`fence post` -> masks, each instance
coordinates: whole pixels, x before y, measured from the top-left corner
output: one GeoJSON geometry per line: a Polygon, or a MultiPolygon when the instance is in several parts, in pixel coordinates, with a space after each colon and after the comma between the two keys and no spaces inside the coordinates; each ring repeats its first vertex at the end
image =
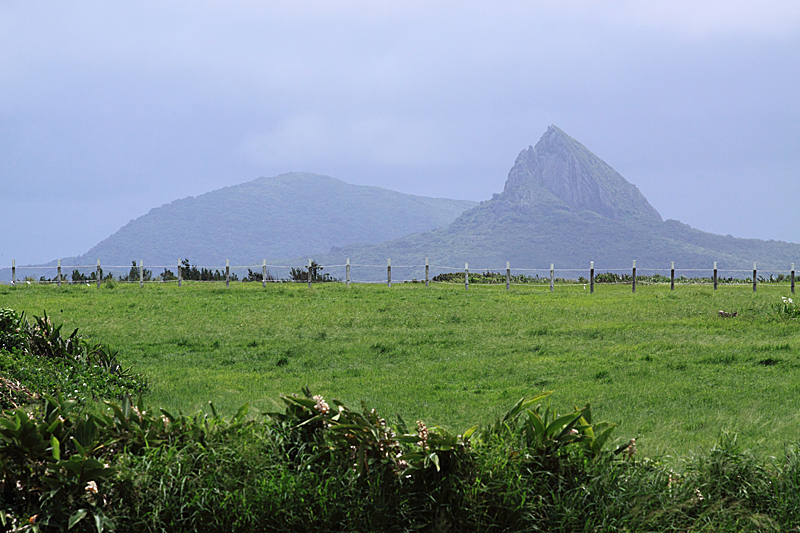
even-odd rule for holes
{"type": "Polygon", "coordinates": [[[550,292],[554,292],[554,264],[551,264],[550,269],[550,292]]]}
{"type": "Polygon", "coordinates": [[[387,285],[390,289],[391,287],[391,283],[392,279],[391,272],[391,258],[387,259],[387,285]]]}
{"type": "Polygon", "coordinates": [[[590,261],[590,293],[591,295],[594,291],[594,261],[590,261]]]}
{"type": "Polygon", "coordinates": [[[16,274],[15,259],[12,259],[12,285],[15,285],[16,283],[16,274]]]}
{"type": "Polygon", "coordinates": [[[636,289],[636,260],[633,260],[632,273],[632,292],[635,293],[636,289]]]}
{"type": "Polygon", "coordinates": [[[267,283],[266,276],[267,272],[266,271],[267,267],[266,266],[266,259],[263,260],[262,269],[262,287],[265,288],[267,283]]]}
{"type": "Polygon", "coordinates": [[[311,288],[312,286],[312,261],[309,257],[308,262],[308,287],[311,288]]]}
{"type": "Polygon", "coordinates": [[[181,287],[182,283],[182,273],[181,264],[181,260],[179,257],[178,262],[177,275],[177,279],[178,287],[181,287]]]}
{"type": "Polygon", "coordinates": [[[61,259],[58,259],[57,274],[57,283],[58,287],[61,287],[62,274],[61,265],[61,259]]]}
{"type": "Polygon", "coordinates": [[[142,288],[144,283],[143,270],[144,270],[143,265],[143,260],[140,260],[139,265],[139,274],[140,288],[142,288]]]}
{"type": "Polygon", "coordinates": [[[97,287],[99,290],[101,284],[102,278],[102,272],[100,258],[98,258],[97,260],[96,273],[97,283],[97,287]]]}
{"type": "Polygon", "coordinates": [[[506,290],[509,291],[510,289],[510,262],[507,261],[506,270],[506,290]]]}
{"type": "Polygon", "coordinates": [[[713,275],[713,282],[714,290],[717,290],[718,286],[718,274],[717,263],[715,260],[714,264],[713,275]]]}
{"type": "Polygon", "coordinates": [[[425,260],[425,286],[429,288],[429,260],[427,257],[425,260]]]}
{"type": "Polygon", "coordinates": [[[795,291],[795,267],[793,262],[791,265],[791,292],[794,293],[795,291]]]}
{"type": "Polygon", "coordinates": [[[757,263],[754,262],[753,267],[753,292],[756,292],[757,288],[757,263]]]}
{"type": "Polygon", "coordinates": [[[226,271],[225,275],[226,279],[226,287],[229,287],[230,283],[230,270],[229,259],[226,259],[226,271]]]}
{"type": "Polygon", "coordinates": [[[671,291],[674,291],[675,270],[674,265],[674,261],[672,261],[671,264],[671,268],[670,283],[671,291]]]}
{"type": "Polygon", "coordinates": [[[350,277],[350,260],[348,257],[346,260],[346,286],[349,287],[351,282],[350,277]]]}
{"type": "Polygon", "coordinates": [[[465,290],[468,290],[469,288],[469,272],[468,263],[465,263],[465,290]]]}

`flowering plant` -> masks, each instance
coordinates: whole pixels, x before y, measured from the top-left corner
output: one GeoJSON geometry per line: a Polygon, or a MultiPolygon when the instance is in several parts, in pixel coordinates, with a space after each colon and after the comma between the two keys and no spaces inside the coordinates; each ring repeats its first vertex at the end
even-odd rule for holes
{"type": "Polygon", "coordinates": [[[285,413],[267,413],[272,419],[289,424],[295,440],[303,442],[299,446],[309,445],[316,446],[318,450],[308,462],[343,459],[349,463],[357,476],[369,476],[371,471],[384,466],[403,478],[409,477],[416,473],[433,469],[438,471],[458,458],[469,446],[469,440],[477,426],[468,430],[461,435],[453,435],[439,427],[430,428],[421,421],[416,422],[416,431],[410,430],[399,415],[397,424],[392,424],[362,403],[362,411],[351,410],[339,400],[332,400],[330,406],[321,395],[313,395],[305,387],[302,395],[281,396],[287,407],[285,413]]]}
{"type": "Polygon", "coordinates": [[[800,307],[795,303],[791,297],[781,297],[782,303],[778,305],[777,311],[780,315],[787,318],[796,318],[800,317],[800,307]]]}

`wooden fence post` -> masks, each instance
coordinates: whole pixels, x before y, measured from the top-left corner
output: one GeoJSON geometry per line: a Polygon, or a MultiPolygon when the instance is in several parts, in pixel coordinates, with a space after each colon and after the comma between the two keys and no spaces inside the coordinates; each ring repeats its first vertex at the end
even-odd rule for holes
{"type": "Polygon", "coordinates": [[[594,274],[594,261],[590,261],[590,293],[591,295],[594,291],[594,279],[595,275],[594,274]]]}
{"type": "Polygon", "coordinates": [[[140,260],[139,265],[139,274],[140,288],[142,288],[144,283],[144,279],[143,272],[144,268],[143,267],[143,260],[140,260]]]}
{"type": "Polygon", "coordinates": [[[390,289],[391,287],[392,278],[391,273],[391,258],[387,259],[387,285],[390,289]]]}
{"type": "Polygon", "coordinates": [[[791,265],[791,292],[794,293],[795,291],[795,266],[793,262],[791,265]]]}
{"type": "Polygon", "coordinates": [[[179,257],[178,262],[178,268],[177,279],[178,287],[181,287],[182,283],[182,273],[181,264],[181,260],[179,257]]]}
{"type": "Polygon", "coordinates": [[[632,292],[635,293],[636,289],[636,260],[633,260],[632,273],[632,292]]]}
{"type": "Polygon", "coordinates": [[[551,264],[550,269],[550,292],[554,292],[554,264],[551,264]]]}
{"type": "Polygon", "coordinates": [[[101,284],[102,278],[102,272],[100,258],[98,258],[97,261],[96,269],[97,287],[99,289],[101,284]]]}
{"type": "Polygon", "coordinates": [[[346,260],[346,286],[349,287],[351,282],[350,277],[350,260],[348,257],[346,260]]]}
{"type": "Polygon", "coordinates": [[[429,288],[429,260],[427,257],[425,260],[425,286],[429,288]]]}
{"type": "Polygon", "coordinates": [[[675,269],[674,266],[674,261],[672,261],[671,264],[670,283],[671,291],[674,291],[675,269]]]}
{"type": "Polygon", "coordinates": [[[15,259],[12,259],[12,285],[15,285],[16,283],[16,274],[15,259]]]}
{"type": "Polygon", "coordinates": [[[714,264],[713,273],[713,282],[714,290],[717,290],[718,286],[718,274],[717,263],[715,260],[714,264]]]}
{"type": "Polygon", "coordinates": [[[61,287],[62,274],[61,265],[61,259],[58,259],[57,274],[57,283],[58,287],[61,287]]]}
{"type": "Polygon", "coordinates": [[[469,288],[469,272],[468,263],[465,263],[465,290],[468,290],[469,288]]]}
{"type": "Polygon", "coordinates": [[[226,283],[226,287],[229,287],[230,283],[230,270],[229,259],[226,259],[226,269],[225,273],[226,283]]]}
{"type": "Polygon", "coordinates": [[[308,287],[311,288],[312,286],[312,261],[309,257],[308,262],[308,287]]]}
{"type": "Polygon", "coordinates": [[[753,292],[756,292],[757,288],[757,263],[754,262],[753,267],[753,292]]]}
{"type": "Polygon", "coordinates": [[[506,290],[509,291],[510,289],[510,277],[511,279],[510,272],[510,262],[507,261],[506,270],[506,290]]]}
{"type": "Polygon", "coordinates": [[[262,269],[262,287],[266,289],[267,279],[266,281],[267,274],[266,259],[263,260],[262,269]]]}

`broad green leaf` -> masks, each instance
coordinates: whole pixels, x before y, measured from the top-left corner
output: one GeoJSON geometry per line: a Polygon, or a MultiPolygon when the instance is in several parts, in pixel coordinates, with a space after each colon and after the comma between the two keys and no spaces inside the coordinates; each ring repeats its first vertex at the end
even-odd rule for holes
{"type": "Polygon", "coordinates": [[[465,441],[469,440],[478,428],[477,424],[468,429],[463,433],[462,439],[465,441]]]}
{"type": "Polygon", "coordinates": [[[536,412],[529,410],[528,412],[530,421],[532,422],[535,428],[536,432],[540,439],[544,438],[545,434],[545,426],[544,422],[540,416],[536,412]]]}
{"type": "Polygon", "coordinates": [[[547,426],[545,433],[548,438],[551,438],[557,432],[561,433],[565,430],[568,431],[567,426],[574,422],[576,422],[581,415],[580,413],[572,413],[557,418],[547,426]]]}
{"type": "Polygon", "coordinates": [[[68,522],[68,529],[72,529],[77,523],[87,515],[88,511],[85,509],[80,509],[74,513],[69,517],[68,522]]]}
{"type": "Polygon", "coordinates": [[[590,403],[587,403],[585,407],[584,407],[582,411],[587,424],[591,425],[592,421],[592,416],[590,403]]]}
{"type": "Polygon", "coordinates": [[[55,436],[51,436],[50,443],[52,452],[52,456],[56,461],[60,461],[61,456],[60,449],[60,442],[55,436]]]}
{"type": "Polygon", "coordinates": [[[241,423],[249,411],[250,406],[249,401],[240,407],[232,420],[232,423],[241,423]]]}
{"type": "Polygon", "coordinates": [[[607,440],[610,436],[616,425],[611,425],[599,434],[594,440],[592,444],[592,451],[596,453],[600,452],[603,446],[607,440]]]}

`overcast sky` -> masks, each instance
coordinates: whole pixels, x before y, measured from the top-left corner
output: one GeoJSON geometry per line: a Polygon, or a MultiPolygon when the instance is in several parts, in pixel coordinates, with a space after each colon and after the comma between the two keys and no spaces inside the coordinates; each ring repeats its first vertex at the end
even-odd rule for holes
{"type": "Polygon", "coordinates": [[[800,1],[552,2],[384,2],[201,2],[48,2],[4,0],[0,10],[0,266],[43,262],[84,253],[130,220],[174,199],[285,172],[306,171],[420,195],[482,200],[501,190],[518,152],[537,142],[550,123],[559,126],[634,183],[662,215],[714,233],[800,242],[800,1]]]}

